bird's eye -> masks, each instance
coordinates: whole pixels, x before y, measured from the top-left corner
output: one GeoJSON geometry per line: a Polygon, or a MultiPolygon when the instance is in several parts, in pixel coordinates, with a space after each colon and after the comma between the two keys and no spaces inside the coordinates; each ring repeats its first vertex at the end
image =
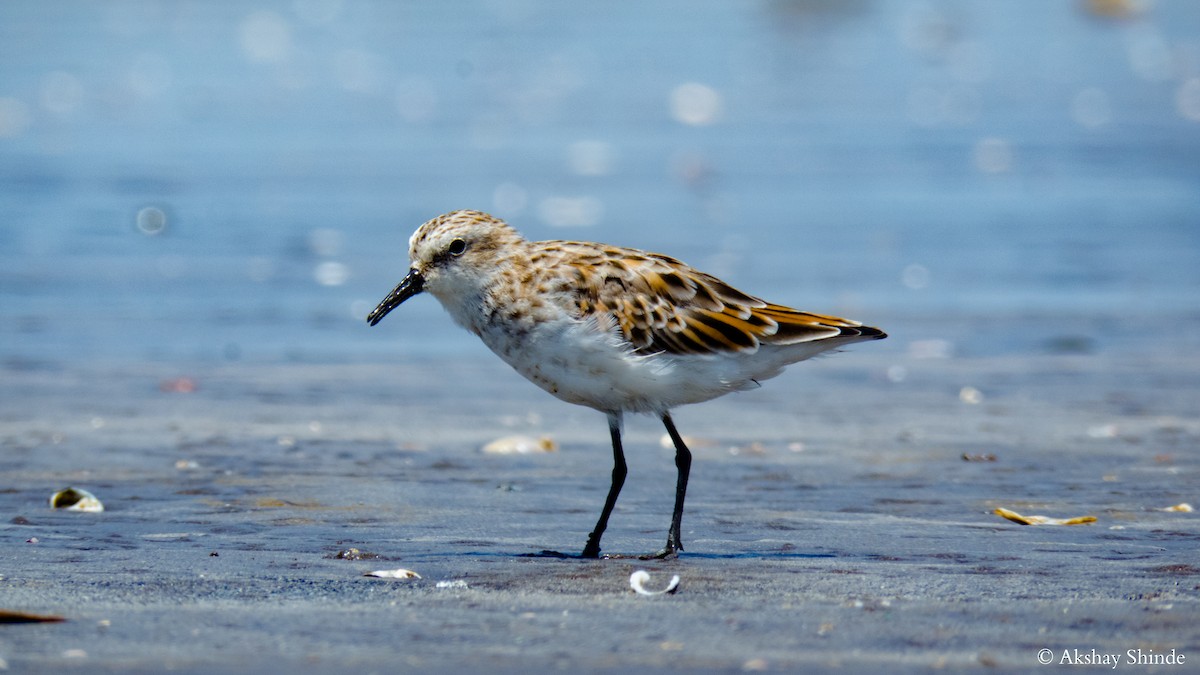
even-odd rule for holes
{"type": "Polygon", "coordinates": [[[466,243],[463,239],[459,238],[453,240],[447,249],[449,254],[453,256],[458,256],[464,253],[467,247],[466,243]]]}

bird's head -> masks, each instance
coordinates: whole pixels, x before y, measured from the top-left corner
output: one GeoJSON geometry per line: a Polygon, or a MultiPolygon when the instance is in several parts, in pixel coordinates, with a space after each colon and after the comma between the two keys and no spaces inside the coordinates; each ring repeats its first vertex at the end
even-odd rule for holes
{"type": "Polygon", "coordinates": [[[400,283],[366,318],[374,326],[388,313],[406,300],[422,292],[430,292],[453,314],[455,308],[478,300],[492,275],[496,273],[505,259],[512,256],[523,240],[519,234],[504,222],[483,212],[460,210],[441,215],[421,225],[411,237],[409,247],[410,269],[400,283]]]}

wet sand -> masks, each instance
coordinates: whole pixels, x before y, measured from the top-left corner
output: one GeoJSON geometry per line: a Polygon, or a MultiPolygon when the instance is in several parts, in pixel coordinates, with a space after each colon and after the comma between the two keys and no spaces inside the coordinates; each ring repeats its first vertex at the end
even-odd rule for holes
{"type": "MultiPolygon", "coordinates": [[[[758,2],[646,3],[411,3],[272,0],[254,3],[0,3],[0,544],[0,609],[65,616],[56,624],[0,624],[0,670],[67,673],[683,671],[1027,672],[1091,654],[1136,654],[1185,657],[1157,673],[1200,670],[1200,525],[1195,514],[1160,509],[1200,501],[1198,477],[1200,124],[1196,2],[936,3],[758,2]],[[457,207],[490,210],[534,239],[588,239],[665,252],[774,302],[867,321],[893,337],[793,369],[762,388],[674,413],[695,454],[679,560],[584,560],[526,557],[545,549],[580,551],[603,503],[612,462],[603,416],[553,400],[511,372],[425,297],[371,330],[362,319],[404,273],[407,238],[423,220],[457,207]],[[512,433],[553,439],[558,451],[530,456],[486,456],[480,447],[512,433]],[[50,510],[49,495],[70,485],[93,491],[107,506],[99,515],[50,510]],[[995,508],[1055,517],[1095,516],[1090,526],[1022,526],[994,515],[995,508]],[[655,588],[680,575],[678,594],[646,598],[629,590],[630,572],[647,569],[655,588]],[[423,575],[403,582],[362,576],[401,566],[423,575]],[[350,547],[375,558],[338,559],[350,547]]],[[[606,553],[649,553],[663,545],[673,500],[674,464],[657,420],[632,417],[626,427],[630,474],[603,544],[606,553]]]]}
{"type": "MultiPolygon", "coordinates": [[[[1200,523],[1194,514],[1160,510],[1184,502],[1197,503],[1198,359],[1185,353],[1065,354],[921,359],[862,348],[794,368],[759,390],[676,411],[676,421],[695,451],[681,558],[668,561],[526,558],[542,549],[581,550],[607,490],[610,455],[602,415],[555,401],[484,355],[419,363],[175,365],[138,363],[5,367],[0,432],[4,476],[0,608],[64,616],[65,623],[0,625],[0,657],[12,672],[376,672],[460,670],[514,672],[542,668],[580,671],[925,670],[1027,671],[1039,668],[1039,650],[1117,653],[1127,673],[1127,650],[1187,656],[1183,673],[1200,665],[1200,523]],[[536,455],[492,456],[479,452],[484,443],[511,434],[551,437],[560,449],[536,455]],[[48,496],[69,485],[89,489],[106,504],[100,514],[52,511],[48,496]],[[1021,526],[992,514],[996,507],[1056,517],[1096,516],[1089,526],[1021,526]],[[646,598],[630,590],[629,575],[647,569],[656,588],[677,573],[683,581],[677,594],[646,598]],[[367,571],[404,567],[423,577],[404,581],[363,577],[367,571]],[[337,559],[350,547],[377,558],[337,559]]],[[[674,468],[657,420],[636,416],[626,422],[630,475],[603,544],[606,553],[643,554],[661,547],[671,508],[674,468]]]]}

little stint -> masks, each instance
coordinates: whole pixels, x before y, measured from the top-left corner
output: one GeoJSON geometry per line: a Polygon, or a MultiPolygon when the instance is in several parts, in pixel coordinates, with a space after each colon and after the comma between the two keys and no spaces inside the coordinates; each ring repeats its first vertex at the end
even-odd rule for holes
{"type": "Polygon", "coordinates": [[[848,319],[799,311],[758,299],[668,256],[596,243],[565,241],[528,241],[504,222],[483,212],[462,210],[441,215],[421,225],[409,240],[410,265],[406,276],[366,318],[372,327],[404,301],[424,291],[434,295],[457,323],[481,338],[488,347],[521,374],[561,400],[597,409],[607,415],[614,457],[611,485],[600,516],[580,556],[599,558],[600,542],[628,471],[621,439],[624,412],[649,413],[660,417],[676,449],[677,478],[674,508],[665,546],[651,557],[670,557],[682,551],[681,520],[692,456],[670,417],[670,409],[758,386],[758,382],[778,375],[786,366],[853,342],[886,338],[885,332],[848,319]]]}

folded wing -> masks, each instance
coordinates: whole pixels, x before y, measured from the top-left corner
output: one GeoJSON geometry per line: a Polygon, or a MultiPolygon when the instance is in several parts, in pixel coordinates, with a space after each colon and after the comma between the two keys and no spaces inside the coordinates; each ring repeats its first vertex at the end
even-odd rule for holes
{"type": "Polygon", "coordinates": [[[610,318],[636,352],[708,355],[739,352],[752,353],[762,345],[787,345],[825,340],[852,341],[887,337],[883,332],[848,319],[800,311],[767,302],[741,292],[715,277],[696,270],[670,257],[627,249],[607,247],[577,262],[577,303],[582,314],[610,318]]]}

